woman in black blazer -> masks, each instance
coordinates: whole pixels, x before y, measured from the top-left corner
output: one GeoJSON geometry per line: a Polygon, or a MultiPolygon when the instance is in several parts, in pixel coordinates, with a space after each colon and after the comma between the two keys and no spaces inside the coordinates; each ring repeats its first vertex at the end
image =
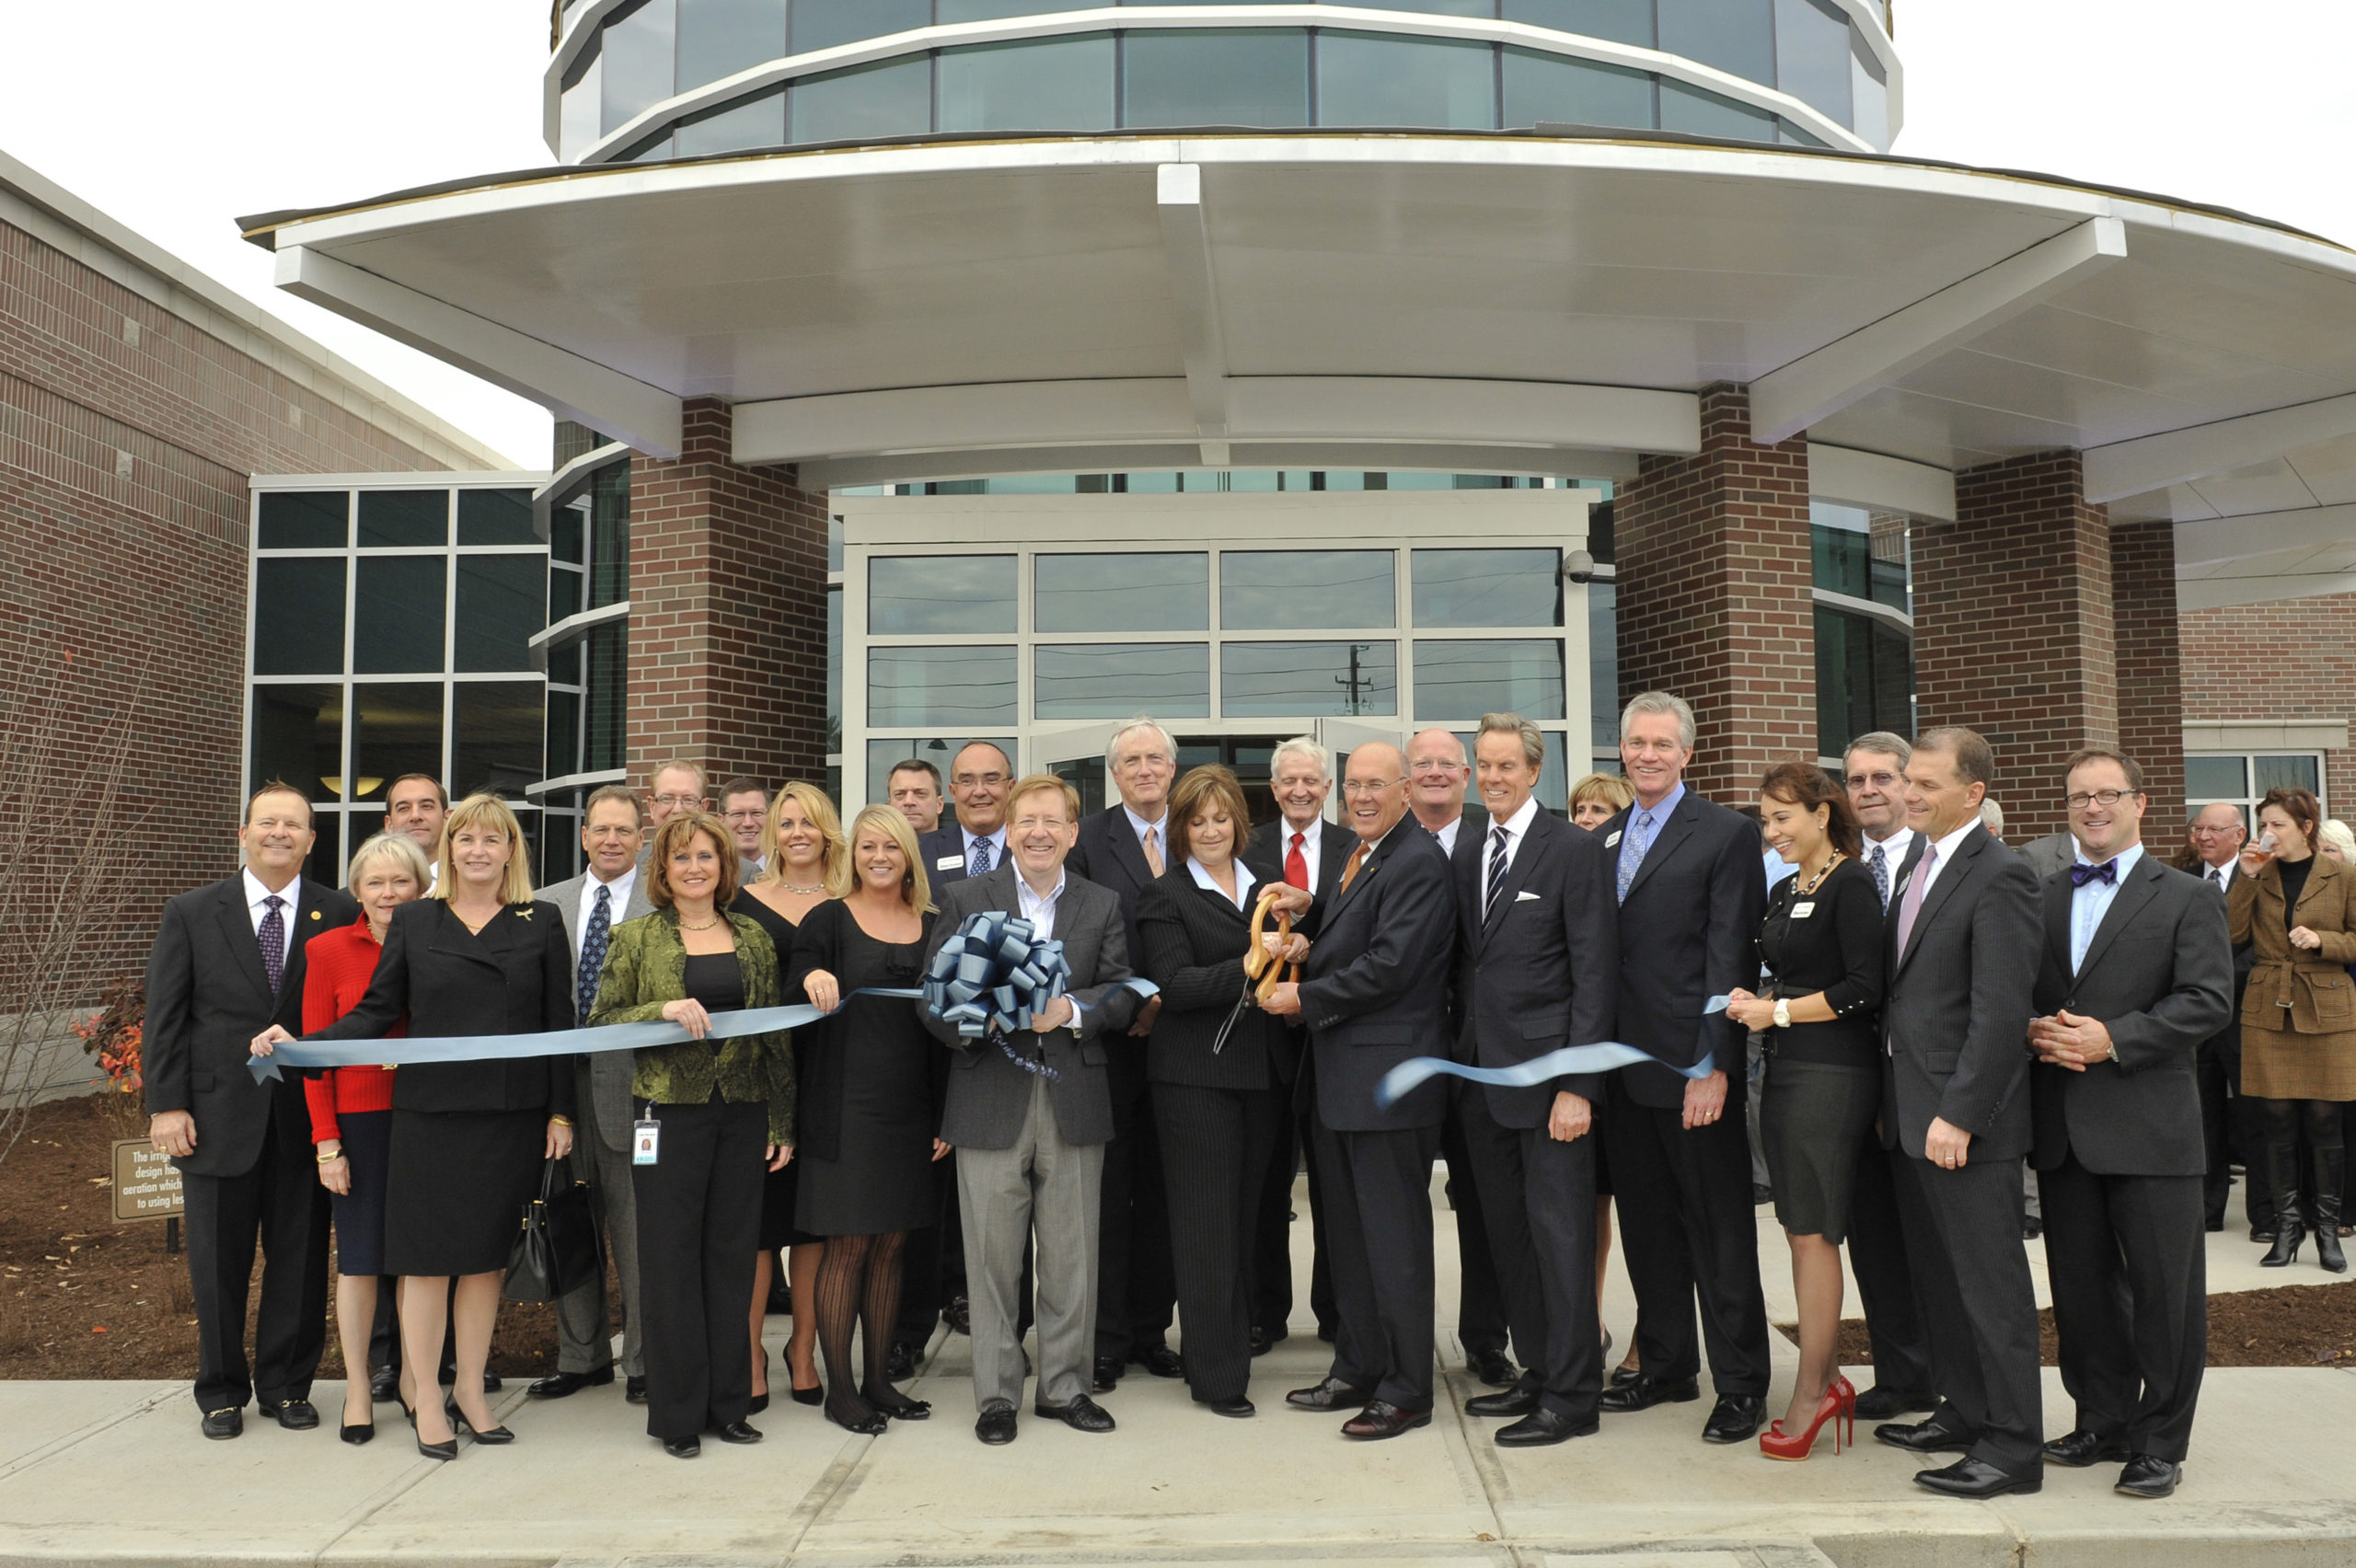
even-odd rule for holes
{"type": "Polygon", "coordinates": [[[1166,1173],[1179,1303],[1184,1323],[1185,1375],[1194,1399],[1224,1416],[1249,1416],[1250,1268],[1261,1182],[1268,1168],[1298,1063],[1299,1044],[1283,1020],[1255,1008],[1242,961],[1250,946],[1250,918],[1261,883],[1283,880],[1275,865],[1247,863],[1237,854],[1249,826],[1248,806],[1232,772],[1207,765],[1189,771],[1170,796],[1171,849],[1168,870],[1139,894],[1141,971],[1161,988],[1161,1010],[1148,1042],[1148,1072],[1166,1173]]]}
{"type": "MultiPolygon", "coordinates": [[[[400,1278],[399,1313],[406,1366],[430,1367],[439,1365],[451,1278],[455,1276],[456,1417],[487,1445],[514,1440],[491,1417],[482,1382],[507,1263],[523,1208],[538,1194],[543,1161],[568,1155],[573,1140],[574,1074],[555,1057],[404,1065],[394,1088],[387,1185],[385,1268],[400,1278]]],[[[367,994],[341,1020],[304,1037],[315,1041],[382,1039],[406,1016],[410,1039],[540,1032],[573,1027],[572,957],[558,906],[533,902],[521,824],[498,797],[479,793],[458,803],[445,822],[434,893],[394,911],[367,994]]],[[[456,1457],[449,1413],[429,1398],[411,1412],[421,1452],[441,1460],[456,1457]]],[[[257,1051],[289,1035],[275,1028],[255,1041],[257,1051]]]]}

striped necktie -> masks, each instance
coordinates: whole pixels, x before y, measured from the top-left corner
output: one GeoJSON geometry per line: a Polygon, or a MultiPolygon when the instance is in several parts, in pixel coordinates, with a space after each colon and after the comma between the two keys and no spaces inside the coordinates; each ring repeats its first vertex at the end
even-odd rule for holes
{"type": "Polygon", "coordinates": [[[1509,835],[1507,828],[1501,824],[1493,829],[1489,865],[1483,911],[1484,923],[1491,917],[1508,869],[1509,835]]]}

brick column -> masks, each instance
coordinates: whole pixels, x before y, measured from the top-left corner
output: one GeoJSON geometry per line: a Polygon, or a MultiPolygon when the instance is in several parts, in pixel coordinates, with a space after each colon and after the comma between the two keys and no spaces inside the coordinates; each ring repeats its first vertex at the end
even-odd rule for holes
{"type": "Polygon", "coordinates": [[[1958,723],[1982,732],[1994,749],[1998,774],[1991,791],[2005,810],[2007,838],[2017,843],[2065,828],[2062,761],[2080,744],[2118,743],[2119,714],[2113,626],[2111,541],[2106,509],[2085,501],[2079,455],[2066,450],[2009,460],[1957,474],[1957,523],[1917,527],[1914,536],[1914,605],[1918,714],[1923,728],[1958,723]]]}
{"type": "Polygon", "coordinates": [[[733,775],[756,776],[773,786],[792,778],[825,783],[827,497],[799,490],[792,467],[745,467],[730,462],[732,417],[726,405],[708,398],[687,404],[684,449],[677,460],[633,457],[630,532],[628,755],[633,784],[642,781],[647,767],[672,756],[702,762],[715,784],[733,775]]]}
{"type": "Polygon", "coordinates": [[[1819,755],[1807,451],[1804,437],[1769,447],[1751,443],[1747,389],[1721,384],[1702,394],[1703,450],[1692,458],[1644,457],[1636,479],[1620,488],[1614,504],[1622,700],[1647,688],[1672,691],[1692,704],[1697,720],[1697,754],[1687,781],[1702,793],[1729,804],[1748,800],[1769,766],[1819,755]]]}
{"type": "Polygon", "coordinates": [[[2164,522],[2119,525],[2110,531],[2112,592],[2119,748],[2142,767],[2148,798],[2146,841],[2165,854],[2181,844],[2180,830],[2185,820],[2183,740],[2184,709],[2175,566],[2174,525],[2164,522]]]}

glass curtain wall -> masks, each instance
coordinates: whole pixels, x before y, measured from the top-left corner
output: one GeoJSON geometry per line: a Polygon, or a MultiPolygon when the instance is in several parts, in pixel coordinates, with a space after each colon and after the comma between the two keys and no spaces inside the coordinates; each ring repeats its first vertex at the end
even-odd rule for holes
{"type": "Polygon", "coordinates": [[[543,881],[560,881],[581,870],[577,829],[582,800],[598,785],[626,778],[630,464],[623,455],[574,482],[568,496],[549,498],[549,568],[545,636],[539,640],[549,686],[537,772],[530,788],[550,818],[541,865],[543,881]]]}
{"type": "Polygon", "coordinates": [[[1816,663],[1820,755],[1837,757],[1855,735],[1877,730],[1914,733],[1914,680],[1907,517],[1820,500],[1811,503],[1816,663]]]}

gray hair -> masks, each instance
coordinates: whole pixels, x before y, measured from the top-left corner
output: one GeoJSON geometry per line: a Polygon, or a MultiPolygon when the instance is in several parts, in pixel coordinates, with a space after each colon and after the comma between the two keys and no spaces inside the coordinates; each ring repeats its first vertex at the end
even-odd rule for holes
{"type": "Polygon", "coordinates": [[[1981,822],[1988,831],[2001,837],[2004,830],[2004,813],[1999,802],[1992,797],[1983,797],[1980,810],[1981,822]]]}
{"type": "Polygon", "coordinates": [[[356,885],[365,866],[375,859],[391,859],[412,877],[422,896],[433,881],[433,874],[424,856],[411,838],[405,833],[379,832],[364,842],[354,853],[346,871],[346,887],[356,885]]]}
{"type": "Polygon", "coordinates": [[[1845,771],[1851,757],[1860,752],[1893,755],[1898,759],[1901,769],[1911,761],[1913,745],[1905,738],[1889,732],[1872,732],[1857,736],[1850,742],[1842,753],[1842,765],[1845,771]]]}
{"type": "Polygon", "coordinates": [[[1160,739],[1164,758],[1174,767],[1176,761],[1176,748],[1174,741],[1166,729],[1151,717],[1141,714],[1126,721],[1114,731],[1106,744],[1104,762],[1108,774],[1115,768],[1118,753],[1125,738],[1142,731],[1149,731],[1160,739]]]}
{"type": "Polygon", "coordinates": [[[1282,759],[1289,755],[1304,757],[1314,764],[1321,778],[1330,780],[1332,777],[1332,757],[1328,749],[1312,737],[1304,735],[1287,740],[1279,744],[1271,755],[1270,768],[1272,778],[1279,771],[1282,759]]]}
{"type": "Polygon", "coordinates": [[[2326,819],[2321,824],[2317,834],[2318,847],[2329,845],[2338,848],[2343,859],[2356,864],[2356,835],[2346,822],[2337,819],[2326,819]]]}
{"type": "Polygon", "coordinates": [[[1542,734],[1534,722],[1514,712],[1484,713],[1478,721],[1475,739],[1476,751],[1480,737],[1491,733],[1509,733],[1519,737],[1525,760],[1534,771],[1543,767],[1545,745],[1542,734]]]}
{"type": "Polygon", "coordinates": [[[1690,751],[1695,746],[1696,730],[1693,713],[1689,704],[1682,698],[1666,692],[1649,691],[1637,695],[1625,705],[1621,720],[1620,735],[1624,742],[1634,718],[1640,714],[1668,715],[1678,721],[1680,747],[1690,751]]]}

